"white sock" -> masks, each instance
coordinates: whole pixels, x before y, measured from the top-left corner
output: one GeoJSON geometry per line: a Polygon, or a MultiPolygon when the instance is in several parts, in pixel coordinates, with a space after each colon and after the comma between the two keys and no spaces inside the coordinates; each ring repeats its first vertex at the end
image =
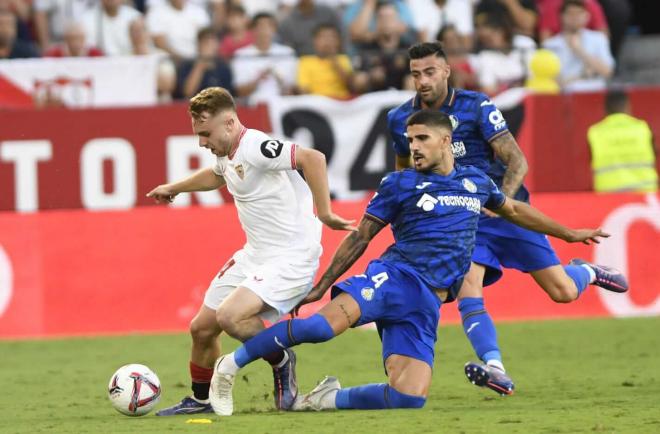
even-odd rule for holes
{"type": "Polygon", "coordinates": [[[274,365],[272,365],[274,369],[277,368],[281,368],[289,361],[289,357],[288,352],[284,351],[284,356],[282,360],[278,364],[274,365]]]}
{"type": "Polygon", "coordinates": [[[333,390],[324,395],[321,400],[320,403],[322,409],[336,409],[336,405],[335,403],[338,390],[333,390]]]}
{"type": "Polygon", "coordinates": [[[191,395],[190,398],[197,402],[201,404],[209,404],[209,399],[204,400],[196,398],[194,395],[191,395]]]}
{"type": "Polygon", "coordinates": [[[486,362],[487,365],[490,366],[494,367],[502,371],[502,372],[506,372],[504,367],[501,361],[494,359],[493,359],[486,362]]]}
{"type": "Polygon", "coordinates": [[[234,353],[226,354],[219,364],[217,368],[217,372],[223,374],[229,374],[235,377],[240,368],[235,362],[234,353]]]}
{"type": "Polygon", "coordinates": [[[596,277],[595,271],[588,265],[586,264],[581,264],[581,266],[585,268],[589,273],[590,278],[589,283],[593,283],[595,281],[596,277]]]}

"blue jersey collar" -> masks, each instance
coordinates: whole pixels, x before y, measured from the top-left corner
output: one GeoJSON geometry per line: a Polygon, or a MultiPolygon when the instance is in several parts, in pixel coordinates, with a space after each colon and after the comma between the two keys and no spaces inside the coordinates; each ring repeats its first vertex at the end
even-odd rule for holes
{"type": "MultiPolygon", "coordinates": [[[[457,173],[457,167],[456,164],[450,173],[446,175],[442,175],[432,171],[422,172],[420,173],[423,173],[428,176],[437,177],[444,179],[451,179],[455,177],[457,173]]],[[[416,169],[412,169],[410,170],[414,170],[416,169]]]]}
{"type": "MultiPolygon", "coordinates": [[[[448,92],[446,97],[441,107],[441,108],[450,107],[452,106],[456,98],[455,99],[456,92],[455,88],[448,86],[448,92]]],[[[412,100],[412,105],[415,110],[421,109],[421,99],[417,93],[412,100]]]]}

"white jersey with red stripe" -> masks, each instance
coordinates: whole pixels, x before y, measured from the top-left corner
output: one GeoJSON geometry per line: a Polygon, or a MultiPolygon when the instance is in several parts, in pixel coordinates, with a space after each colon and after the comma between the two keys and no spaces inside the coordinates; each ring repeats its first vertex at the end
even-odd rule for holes
{"type": "Polygon", "coordinates": [[[243,129],[233,154],[223,157],[218,157],[213,171],[225,179],[228,190],[234,198],[240,222],[247,238],[244,250],[251,258],[265,260],[279,254],[298,254],[303,257],[318,258],[321,253],[321,223],[315,216],[313,210],[313,198],[308,185],[296,170],[296,145],[290,142],[276,140],[261,131],[250,129],[243,129]]]}

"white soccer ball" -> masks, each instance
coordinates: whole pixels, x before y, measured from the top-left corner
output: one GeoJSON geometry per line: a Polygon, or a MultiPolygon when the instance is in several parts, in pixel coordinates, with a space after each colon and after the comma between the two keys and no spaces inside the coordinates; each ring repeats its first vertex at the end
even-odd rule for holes
{"type": "Polygon", "coordinates": [[[141,416],[146,414],[154,408],[160,400],[161,390],[160,382],[156,374],[146,366],[139,364],[129,364],[121,367],[111,377],[108,388],[108,392],[109,398],[114,408],[121,413],[130,416],[141,416]]]}

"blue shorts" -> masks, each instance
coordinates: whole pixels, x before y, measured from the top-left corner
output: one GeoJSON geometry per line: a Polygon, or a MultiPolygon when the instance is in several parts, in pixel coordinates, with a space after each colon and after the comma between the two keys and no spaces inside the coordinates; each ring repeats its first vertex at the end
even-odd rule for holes
{"type": "Polygon", "coordinates": [[[486,267],[486,273],[484,277],[484,286],[490,285],[498,281],[503,274],[502,267],[516,269],[523,272],[531,272],[560,264],[560,261],[545,235],[518,226],[502,218],[481,217],[479,222],[474,250],[472,256],[472,261],[486,267]]]}
{"type": "Polygon", "coordinates": [[[382,342],[382,356],[384,362],[390,355],[395,354],[411,357],[425,362],[433,368],[434,356],[434,348],[437,337],[437,329],[440,316],[439,309],[442,303],[432,290],[420,279],[389,262],[374,260],[369,263],[365,274],[354,276],[335,285],[332,290],[332,298],[343,292],[348,293],[360,306],[361,316],[353,327],[375,322],[382,342]]]}

